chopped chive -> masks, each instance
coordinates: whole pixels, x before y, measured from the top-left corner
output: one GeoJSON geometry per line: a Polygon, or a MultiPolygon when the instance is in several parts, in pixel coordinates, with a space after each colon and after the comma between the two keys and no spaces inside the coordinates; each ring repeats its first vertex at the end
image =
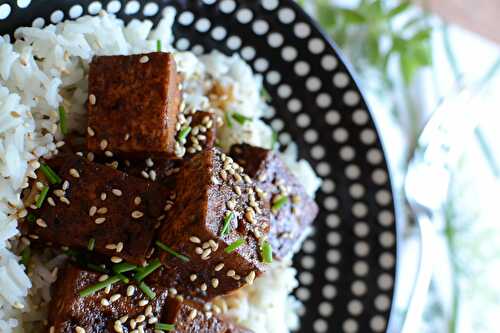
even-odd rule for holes
{"type": "Polygon", "coordinates": [[[83,290],[79,292],[80,297],[84,297],[89,296],[100,290],[105,288],[121,280],[120,276],[114,275],[116,276],[112,276],[105,280],[88,287],[83,290]]]}
{"type": "Polygon", "coordinates": [[[169,331],[173,331],[175,329],[175,325],[173,324],[160,323],[156,323],[155,326],[155,330],[169,331]]]}
{"type": "Polygon", "coordinates": [[[262,98],[265,102],[269,102],[271,101],[271,97],[267,90],[266,91],[265,87],[262,87],[260,93],[260,94],[262,98]]]}
{"type": "Polygon", "coordinates": [[[34,223],[36,221],[36,217],[33,213],[29,213],[27,217],[27,219],[30,223],[34,223]]]}
{"type": "Polygon", "coordinates": [[[117,274],[117,275],[123,283],[128,284],[130,281],[130,279],[126,276],[122,274],[117,274]]]}
{"type": "Polygon", "coordinates": [[[41,191],[35,203],[35,205],[37,208],[41,208],[49,190],[49,186],[45,186],[41,191]]]}
{"type": "Polygon", "coordinates": [[[62,182],[62,179],[47,165],[41,162],[40,169],[44,174],[47,178],[50,183],[54,185],[54,184],[58,184],[62,182]]]}
{"type": "Polygon", "coordinates": [[[190,261],[189,257],[186,256],[178,253],[163,243],[159,241],[155,241],[157,242],[155,243],[159,248],[168,253],[180,259],[185,262],[189,262],[190,261]]]}
{"type": "Polygon", "coordinates": [[[232,128],[233,126],[233,124],[230,117],[229,118],[229,113],[226,111],[224,114],[225,123],[226,123],[229,128],[232,128]]]}
{"type": "Polygon", "coordinates": [[[181,141],[187,138],[187,137],[191,131],[192,128],[190,127],[185,127],[179,131],[178,140],[181,141]]]}
{"type": "Polygon", "coordinates": [[[261,255],[264,263],[270,264],[273,260],[272,250],[272,246],[270,245],[268,241],[265,241],[262,246],[261,251],[261,255]]]}
{"type": "Polygon", "coordinates": [[[103,273],[108,273],[108,270],[104,267],[101,266],[103,265],[98,265],[91,263],[87,263],[87,267],[95,271],[103,273]]]}
{"type": "Polygon", "coordinates": [[[279,195],[274,201],[273,199],[272,211],[274,211],[274,212],[278,210],[289,201],[288,197],[284,195],[279,195]]]}
{"type": "Polygon", "coordinates": [[[75,258],[78,257],[79,253],[78,251],[70,249],[69,249],[65,251],[64,250],[64,254],[70,257],[71,257],[75,258]]]}
{"type": "Polygon", "coordinates": [[[160,39],[158,39],[156,43],[157,52],[161,52],[162,50],[162,43],[160,39]]]}
{"type": "Polygon", "coordinates": [[[234,216],[234,212],[231,211],[228,215],[225,216],[224,221],[223,227],[221,231],[221,236],[225,236],[225,235],[229,234],[229,230],[231,225],[231,221],[233,220],[234,216]]]}
{"type": "Polygon", "coordinates": [[[154,299],[156,295],[154,291],[143,281],[137,286],[151,299],[154,299]]]}
{"type": "Polygon", "coordinates": [[[27,267],[31,257],[31,251],[30,247],[27,247],[23,249],[21,253],[21,258],[20,263],[27,267]]]}
{"type": "Polygon", "coordinates": [[[89,251],[93,251],[95,247],[95,238],[90,238],[92,239],[89,239],[87,248],[88,248],[89,251]]]}
{"type": "Polygon", "coordinates": [[[159,259],[155,259],[155,260],[148,264],[146,267],[140,268],[136,274],[134,274],[134,279],[138,281],[142,280],[161,266],[161,263],[159,259]]]}
{"type": "Polygon", "coordinates": [[[271,149],[273,150],[277,148],[278,142],[278,132],[274,130],[272,131],[271,142],[271,149]]]}
{"type": "Polygon", "coordinates": [[[62,134],[65,135],[67,134],[67,128],[66,117],[66,113],[64,108],[61,104],[58,109],[59,113],[59,123],[61,131],[62,134]]]}
{"type": "Polygon", "coordinates": [[[232,243],[226,247],[224,251],[228,254],[233,252],[239,247],[245,243],[245,239],[244,238],[240,238],[232,243]]]}
{"type": "Polygon", "coordinates": [[[253,119],[248,117],[247,117],[239,113],[234,112],[233,114],[232,112],[232,116],[240,125],[244,125],[245,122],[250,121],[253,119]]]}
{"type": "Polygon", "coordinates": [[[113,273],[114,272],[118,274],[123,273],[137,269],[137,267],[136,265],[125,262],[121,263],[115,264],[112,266],[113,273]]]}

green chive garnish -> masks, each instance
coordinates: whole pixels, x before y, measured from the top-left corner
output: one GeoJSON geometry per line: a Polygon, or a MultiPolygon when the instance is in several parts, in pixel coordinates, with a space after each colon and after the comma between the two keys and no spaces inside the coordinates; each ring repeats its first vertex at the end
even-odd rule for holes
{"type": "Polygon", "coordinates": [[[90,286],[79,292],[80,297],[84,297],[89,296],[100,290],[105,288],[121,280],[120,276],[115,275],[103,281],[90,286]]]}
{"type": "Polygon", "coordinates": [[[226,247],[224,251],[228,254],[233,252],[239,247],[245,243],[245,239],[244,238],[240,238],[232,243],[226,247]]]}
{"type": "Polygon", "coordinates": [[[233,126],[231,119],[228,112],[226,111],[224,114],[225,122],[229,128],[232,128],[233,126]]]}
{"type": "Polygon", "coordinates": [[[64,250],[64,254],[68,255],[67,256],[75,258],[78,257],[79,253],[78,251],[70,249],[69,249],[65,251],[64,250]]]}
{"type": "Polygon", "coordinates": [[[186,256],[178,253],[163,243],[159,241],[155,241],[157,242],[155,243],[159,248],[168,253],[180,259],[185,262],[189,262],[190,261],[189,257],[186,256]]]}
{"type": "Polygon", "coordinates": [[[162,50],[162,44],[161,40],[158,39],[156,43],[157,52],[161,52],[162,50]]]}
{"type": "Polygon", "coordinates": [[[40,169],[44,174],[47,178],[50,183],[54,185],[54,184],[58,184],[62,182],[62,179],[47,165],[41,162],[40,169]]]}
{"type": "Polygon", "coordinates": [[[21,253],[21,258],[20,262],[27,267],[31,257],[31,251],[30,247],[27,247],[23,249],[21,253]]]}
{"type": "Polygon", "coordinates": [[[98,265],[91,263],[87,263],[87,266],[88,268],[97,272],[106,273],[108,273],[108,270],[104,267],[102,265],[98,265]]]}
{"type": "Polygon", "coordinates": [[[95,247],[95,238],[90,238],[92,239],[89,239],[87,248],[88,248],[89,251],[93,251],[95,247]]]}
{"type": "Polygon", "coordinates": [[[275,211],[279,210],[279,209],[289,201],[288,197],[284,195],[280,195],[274,200],[273,201],[272,210],[275,211]]]}
{"type": "Polygon", "coordinates": [[[155,326],[155,330],[169,331],[173,331],[175,329],[175,325],[173,324],[160,323],[156,323],[155,326]]]}
{"type": "Polygon", "coordinates": [[[141,281],[147,276],[153,272],[161,266],[161,263],[159,259],[155,259],[155,260],[148,264],[146,267],[140,268],[136,274],[134,274],[134,279],[138,281],[141,281]]]}
{"type": "Polygon", "coordinates": [[[65,110],[63,106],[59,106],[58,110],[59,112],[59,123],[61,131],[62,134],[65,135],[67,134],[67,127],[66,118],[66,114],[65,110]]]}
{"type": "Polygon", "coordinates": [[[273,150],[277,147],[278,143],[278,132],[273,130],[272,132],[271,143],[271,149],[273,150]]]}
{"type": "Polygon", "coordinates": [[[221,236],[225,236],[225,235],[229,234],[229,230],[231,225],[231,221],[233,220],[234,216],[234,212],[231,211],[230,213],[225,216],[224,221],[223,227],[221,231],[221,236]]]}
{"type": "Polygon", "coordinates": [[[128,284],[130,281],[130,279],[126,276],[122,274],[117,274],[117,275],[123,283],[128,284]]]}
{"type": "Polygon", "coordinates": [[[245,122],[250,121],[253,119],[248,117],[247,117],[239,113],[236,113],[236,112],[232,114],[232,116],[240,125],[244,125],[245,122]]]}
{"type": "Polygon", "coordinates": [[[116,274],[128,272],[133,270],[137,269],[137,267],[136,265],[124,262],[122,263],[114,264],[112,267],[113,272],[118,273],[116,274]]]}
{"type": "Polygon", "coordinates": [[[178,137],[179,142],[180,141],[185,140],[191,131],[192,128],[190,127],[184,127],[184,128],[180,130],[178,137]]]}
{"type": "Polygon", "coordinates": [[[27,219],[30,223],[34,223],[36,221],[36,217],[33,213],[29,213],[27,217],[27,219]]]}
{"type": "Polygon", "coordinates": [[[144,282],[142,280],[138,286],[150,299],[154,299],[156,295],[154,291],[144,282]]]}
{"type": "Polygon", "coordinates": [[[271,101],[271,97],[267,90],[266,91],[265,87],[262,87],[261,90],[260,94],[264,101],[269,102],[271,101]]]}
{"type": "Polygon", "coordinates": [[[49,186],[45,186],[41,191],[35,203],[35,205],[37,208],[41,208],[49,190],[49,186]]]}
{"type": "Polygon", "coordinates": [[[269,264],[273,262],[272,248],[268,241],[265,241],[262,246],[261,250],[261,254],[263,262],[269,264]]]}

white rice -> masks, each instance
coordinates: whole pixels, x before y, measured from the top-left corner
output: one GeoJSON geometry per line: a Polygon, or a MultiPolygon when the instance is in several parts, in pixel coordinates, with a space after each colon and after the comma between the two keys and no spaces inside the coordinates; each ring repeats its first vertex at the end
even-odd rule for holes
{"type": "MultiPolygon", "coordinates": [[[[234,121],[232,128],[224,127],[219,131],[218,138],[225,149],[235,142],[245,142],[258,146],[269,148],[272,141],[272,129],[259,119],[268,113],[269,109],[260,97],[261,78],[253,74],[249,66],[236,55],[228,57],[216,52],[198,57],[189,52],[178,52],[172,48],[172,24],[176,12],[167,8],[163,19],[154,30],[151,22],[133,20],[127,25],[113,16],[103,13],[95,17],[86,16],[74,21],[67,21],[41,29],[28,27],[17,29],[14,44],[7,35],[0,39],[0,333],[39,331],[37,327],[46,317],[46,306],[50,299],[50,284],[56,280],[58,266],[65,260],[64,256],[56,256],[48,250],[32,255],[29,278],[16,253],[27,245],[20,241],[16,220],[26,214],[20,198],[20,191],[28,185],[28,177],[35,177],[34,172],[39,166],[38,158],[57,154],[57,145],[63,138],[58,127],[58,106],[63,105],[67,113],[69,129],[82,131],[85,123],[85,102],[87,98],[87,79],[88,65],[94,55],[132,54],[155,51],[157,40],[162,40],[163,50],[174,52],[179,69],[185,75],[184,100],[187,106],[199,110],[211,108],[204,86],[208,80],[217,80],[221,85],[233,88],[234,100],[228,108],[254,120],[241,125],[234,121]]],[[[287,332],[298,323],[296,312],[297,302],[289,297],[290,291],[296,286],[295,271],[288,262],[274,264],[271,270],[249,287],[226,299],[227,315],[257,332],[287,332]]],[[[302,180],[309,194],[313,195],[320,183],[307,161],[297,161],[296,147],[291,145],[283,156],[290,169],[302,180]]]]}

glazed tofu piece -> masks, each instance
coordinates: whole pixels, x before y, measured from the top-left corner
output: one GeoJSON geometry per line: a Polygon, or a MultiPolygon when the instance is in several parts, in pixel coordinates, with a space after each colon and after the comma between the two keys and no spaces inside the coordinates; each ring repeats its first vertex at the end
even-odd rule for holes
{"type": "Polygon", "coordinates": [[[155,53],[125,56],[99,56],[94,58],[90,65],[89,76],[88,122],[87,141],[87,146],[90,151],[101,153],[107,151],[126,156],[148,156],[152,155],[169,156],[175,156],[174,152],[176,139],[176,125],[180,105],[181,95],[179,88],[180,79],[177,73],[175,61],[172,54],[155,52],[155,53]]]}
{"type": "Polygon", "coordinates": [[[32,222],[26,221],[30,238],[56,245],[72,247],[78,249],[86,249],[93,243],[92,247],[95,252],[109,256],[113,256],[138,264],[143,263],[152,242],[156,227],[158,227],[165,215],[163,209],[171,194],[166,188],[159,184],[131,176],[107,166],[89,162],[84,158],[74,155],[65,155],[47,161],[61,179],[60,184],[51,186],[43,205],[38,209],[32,209],[31,213],[37,218],[32,222]]]}
{"type": "Polygon", "coordinates": [[[88,287],[93,286],[100,282],[102,274],[81,269],[76,266],[70,265],[59,272],[58,278],[53,289],[52,299],[48,309],[49,333],[71,333],[78,332],[77,327],[82,328],[87,333],[129,332],[142,326],[144,332],[154,333],[154,322],[161,320],[168,295],[167,288],[151,288],[155,295],[153,299],[148,298],[135,284],[126,284],[119,282],[112,284],[109,290],[102,289],[90,295],[83,297],[78,294],[88,287]],[[133,288],[133,293],[129,292],[133,288]]]}
{"type": "MultiPolygon", "coordinates": [[[[167,215],[168,224],[162,226],[159,233],[159,240],[163,246],[158,248],[161,260],[167,272],[176,272],[173,280],[168,280],[167,284],[175,286],[181,295],[205,300],[209,300],[216,296],[226,294],[254,280],[266,267],[262,260],[260,246],[269,229],[269,212],[261,201],[257,198],[253,182],[231,159],[217,149],[213,148],[195,155],[184,163],[176,177],[176,189],[177,197],[173,206],[167,215]]],[[[160,272],[157,280],[162,281],[160,272]]],[[[167,278],[172,278],[172,274],[167,274],[167,278]]]]}
{"type": "MultiPolygon", "coordinates": [[[[188,116],[187,119],[190,119],[189,125],[183,126],[186,132],[188,132],[184,139],[186,141],[181,141],[185,148],[188,156],[199,152],[203,150],[210,149],[215,146],[216,136],[216,125],[217,123],[215,114],[213,113],[202,111],[197,111],[188,116]]],[[[182,128],[179,134],[182,135],[182,128]]]]}
{"type": "Polygon", "coordinates": [[[264,195],[266,202],[271,211],[271,219],[269,239],[275,258],[282,259],[291,255],[294,250],[298,247],[305,236],[308,229],[318,214],[318,207],[314,200],[307,195],[302,185],[293,175],[275,152],[265,149],[242,144],[232,146],[230,156],[234,158],[257,183],[258,191],[264,195]]]}
{"type": "Polygon", "coordinates": [[[166,306],[167,310],[163,320],[167,323],[171,323],[175,325],[174,333],[196,333],[200,332],[207,333],[251,333],[251,331],[240,327],[227,320],[213,314],[213,312],[209,310],[205,311],[200,304],[193,302],[182,302],[174,298],[168,298],[166,306]]]}

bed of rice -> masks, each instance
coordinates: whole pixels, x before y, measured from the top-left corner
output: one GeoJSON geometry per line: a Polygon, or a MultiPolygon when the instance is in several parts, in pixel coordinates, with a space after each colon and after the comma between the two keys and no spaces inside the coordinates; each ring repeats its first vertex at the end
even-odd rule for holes
{"type": "MultiPolygon", "coordinates": [[[[6,36],[0,38],[0,332],[37,332],[46,317],[46,306],[50,298],[50,285],[57,277],[57,268],[66,260],[65,256],[48,251],[33,254],[27,274],[17,255],[27,244],[27,240],[19,237],[16,220],[26,215],[20,196],[22,189],[28,186],[28,177],[34,178],[40,157],[51,157],[64,142],[58,126],[59,116],[57,109],[62,104],[67,112],[69,128],[83,133],[86,114],[84,104],[87,98],[87,79],[88,65],[94,55],[134,54],[155,51],[159,39],[164,51],[174,52],[178,68],[185,78],[183,98],[187,108],[206,110],[212,107],[206,91],[214,79],[227,88],[231,86],[234,98],[228,108],[253,120],[240,125],[236,122],[218,132],[218,138],[224,148],[236,142],[245,142],[258,146],[269,148],[272,141],[272,130],[260,119],[269,113],[269,108],[261,98],[261,78],[253,74],[249,66],[237,56],[228,57],[216,52],[198,57],[188,52],[178,52],[172,48],[172,24],[176,12],[167,8],[161,21],[154,30],[151,22],[135,20],[126,25],[122,21],[104,13],[94,17],[83,17],[75,21],[68,21],[42,29],[27,27],[17,29],[15,43],[6,36]]],[[[271,269],[251,287],[247,287],[218,302],[228,317],[257,332],[281,333],[297,326],[298,320],[296,313],[299,305],[289,294],[297,284],[295,271],[288,262],[273,263],[271,269]]],[[[313,195],[319,185],[319,179],[306,161],[297,161],[296,146],[290,145],[283,155],[288,166],[304,183],[308,192],[313,195]]]]}

